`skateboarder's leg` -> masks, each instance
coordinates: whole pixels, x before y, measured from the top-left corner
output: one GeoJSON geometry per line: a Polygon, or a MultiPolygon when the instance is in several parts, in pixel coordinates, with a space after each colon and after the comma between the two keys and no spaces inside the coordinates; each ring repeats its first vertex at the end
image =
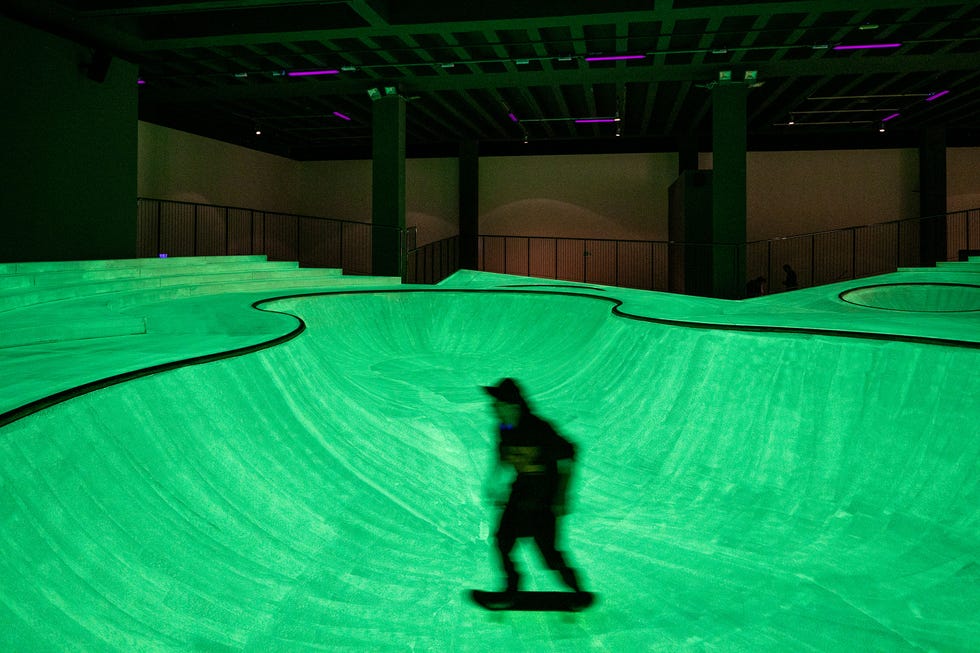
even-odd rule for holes
{"type": "Polygon", "coordinates": [[[501,559],[501,563],[506,577],[506,592],[516,592],[519,588],[520,578],[514,562],[511,557],[511,553],[516,543],[517,531],[516,514],[511,510],[504,510],[495,537],[496,546],[501,559]]]}
{"type": "Polygon", "coordinates": [[[582,591],[576,570],[568,565],[563,552],[557,549],[557,531],[556,520],[553,515],[549,518],[543,515],[534,534],[534,539],[542,555],[545,562],[549,568],[558,572],[566,585],[576,592],[582,591]]]}

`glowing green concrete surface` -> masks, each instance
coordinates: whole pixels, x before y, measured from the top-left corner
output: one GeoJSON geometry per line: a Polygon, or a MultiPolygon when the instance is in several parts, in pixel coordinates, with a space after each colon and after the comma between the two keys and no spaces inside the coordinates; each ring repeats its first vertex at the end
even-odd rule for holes
{"type": "Polygon", "coordinates": [[[878,285],[854,289],[842,294],[841,298],[847,302],[872,308],[918,312],[959,312],[980,311],[980,285],[919,283],[915,284],[878,285]]]}
{"type": "MultiPolygon", "coordinates": [[[[287,343],[246,355],[142,377],[57,404],[0,428],[0,651],[975,651],[980,620],[980,349],[819,334],[843,329],[944,339],[977,337],[977,316],[896,315],[839,301],[840,288],[820,288],[742,302],[724,302],[605,288],[501,289],[540,281],[462,272],[440,286],[291,298],[264,307],[302,317],[308,329],[287,343]],[[522,379],[537,410],[580,446],[573,513],[566,520],[566,546],[600,603],[584,613],[487,613],[469,603],[463,592],[500,583],[490,546],[493,516],[482,495],[493,448],[492,417],[480,386],[506,376],[522,379]],[[683,321],[707,324],[800,329],[765,332],[683,326],[683,321]],[[671,320],[661,324],[615,315],[613,301],[622,302],[615,311],[671,320]]],[[[528,546],[524,563],[531,589],[561,588],[528,546]]],[[[289,331],[295,319],[250,310],[269,334],[289,331]]],[[[125,346],[114,357],[101,350],[106,370],[129,366],[125,346]]],[[[199,352],[187,327],[186,351],[199,352]]]]}

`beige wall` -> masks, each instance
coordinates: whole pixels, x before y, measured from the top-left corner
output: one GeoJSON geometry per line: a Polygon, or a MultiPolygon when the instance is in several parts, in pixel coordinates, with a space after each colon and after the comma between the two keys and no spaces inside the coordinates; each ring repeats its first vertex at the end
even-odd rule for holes
{"type": "MultiPolygon", "coordinates": [[[[242,207],[365,222],[371,222],[372,165],[370,160],[303,162],[263,153],[140,121],[138,195],[144,197],[242,207]]],[[[406,162],[406,225],[419,227],[419,245],[458,234],[458,166],[456,158],[446,159],[411,159],[406,162]]]]}
{"type": "MultiPolygon", "coordinates": [[[[918,152],[910,149],[878,150],[759,152],[749,152],[746,160],[747,212],[747,240],[752,241],[916,217],[918,213],[918,152]]],[[[701,168],[711,168],[711,154],[701,155],[701,168]]]]}
{"type": "Polygon", "coordinates": [[[482,234],[559,235],[570,237],[661,240],[667,235],[667,190],[677,175],[677,154],[629,154],[499,157],[480,158],[480,230],[482,234]]]}
{"type": "Polygon", "coordinates": [[[140,121],[139,127],[138,195],[144,197],[243,207],[270,211],[296,212],[295,162],[290,160],[140,121]]]}
{"type": "MultiPolygon", "coordinates": [[[[667,239],[667,190],[676,177],[677,155],[671,153],[505,157],[482,157],[480,163],[480,233],[661,240],[667,239]]],[[[141,122],[139,126],[139,192],[141,196],[238,206],[359,221],[371,221],[371,161],[298,162],[141,122]]],[[[887,150],[750,152],[747,158],[747,234],[750,241],[918,216],[918,152],[912,148],[887,150]]],[[[409,159],[406,163],[406,225],[419,227],[419,245],[458,233],[458,163],[455,158],[409,159]]],[[[949,210],[980,207],[980,148],[950,148],[948,152],[949,210]]],[[[701,154],[701,168],[711,168],[711,153],[701,154]]]]}
{"type": "Polygon", "coordinates": [[[947,153],[947,210],[956,211],[980,208],[980,148],[948,148],[947,153]]]}

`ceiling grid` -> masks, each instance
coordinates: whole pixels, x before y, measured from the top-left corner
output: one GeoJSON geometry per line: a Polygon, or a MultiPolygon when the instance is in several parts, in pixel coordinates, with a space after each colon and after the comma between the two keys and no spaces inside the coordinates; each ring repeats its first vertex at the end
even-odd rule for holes
{"type": "Polygon", "coordinates": [[[300,160],[370,156],[371,89],[393,86],[407,99],[406,130],[409,150],[423,156],[457,153],[460,141],[478,141],[482,151],[672,151],[679,139],[698,138],[701,147],[710,147],[711,108],[708,87],[718,83],[745,83],[745,71],[756,71],[749,92],[747,129],[750,149],[803,149],[817,147],[914,147],[925,128],[944,127],[949,145],[980,145],[980,4],[942,0],[828,0],[824,2],[745,0],[615,0],[555,3],[501,0],[492,3],[289,0],[191,0],[4,0],[2,13],[140,66],[140,119],[300,160]],[[575,123],[576,118],[618,118],[620,123],[575,123]],[[883,102],[871,96],[907,94],[900,102],[883,102]],[[254,124],[260,119],[271,127],[257,139],[254,124]],[[877,45],[871,50],[834,50],[840,46],[877,45]],[[595,55],[632,59],[588,62],[595,55]],[[950,91],[928,104],[923,95],[950,91]],[[887,117],[887,134],[878,132],[887,117]],[[732,81],[718,78],[729,70],[732,81]]]}

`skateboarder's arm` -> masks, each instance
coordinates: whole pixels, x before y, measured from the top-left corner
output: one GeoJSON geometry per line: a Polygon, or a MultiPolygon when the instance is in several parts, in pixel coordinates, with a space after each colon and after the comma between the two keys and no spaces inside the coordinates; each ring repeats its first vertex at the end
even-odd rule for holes
{"type": "Polygon", "coordinates": [[[572,471],[573,461],[569,459],[561,459],[557,461],[557,485],[554,504],[553,508],[556,515],[561,516],[568,513],[568,490],[570,483],[572,471]]]}
{"type": "Polygon", "coordinates": [[[495,458],[484,484],[484,494],[490,503],[499,505],[505,502],[507,497],[508,482],[510,474],[503,461],[495,458]]]}

